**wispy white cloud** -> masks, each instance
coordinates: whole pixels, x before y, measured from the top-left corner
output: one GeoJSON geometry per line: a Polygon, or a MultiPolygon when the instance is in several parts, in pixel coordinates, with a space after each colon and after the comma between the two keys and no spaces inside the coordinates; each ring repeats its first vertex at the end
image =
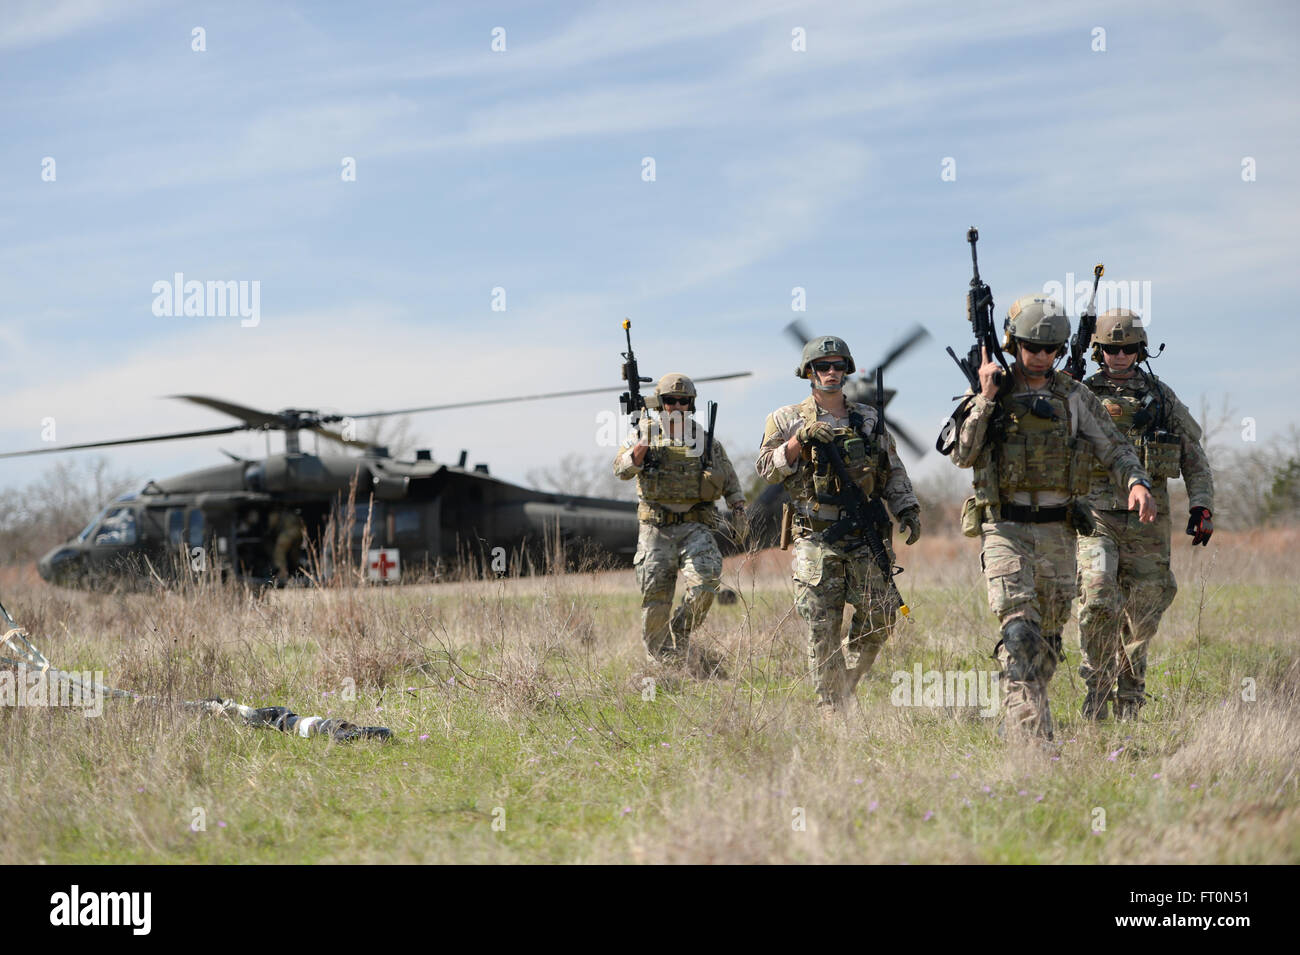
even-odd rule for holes
{"type": "Polygon", "coordinates": [[[0,50],[17,50],[46,44],[114,20],[126,19],[158,6],[158,0],[7,0],[0,22],[0,50]]]}

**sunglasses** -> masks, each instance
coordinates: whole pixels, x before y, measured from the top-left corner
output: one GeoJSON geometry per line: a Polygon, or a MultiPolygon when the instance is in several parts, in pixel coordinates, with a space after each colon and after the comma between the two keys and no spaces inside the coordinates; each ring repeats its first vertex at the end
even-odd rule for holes
{"type": "Polygon", "coordinates": [[[1103,352],[1110,355],[1117,355],[1121,353],[1128,355],[1133,355],[1138,353],[1141,347],[1139,343],[1123,345],[1101,345],[1103,352]]]}
{"type": "Polygon", "coordinates": [[[824,373],[832,371],[844,372],[847,368],[847,362],[842,360],[835,361],[815,361],[811,363],[813,369],[820,373],[824,373]]]}
{"type": "Polygon", "coordinates": [[[1037,354],[1045,352],[1054,352],[1060,348],[1060,345],[1050,344],[1038,344],[1020,340],[1018,343],[1018,347],[1031,354],[1037,354]]]}
{"type": "Polygon", "coordinates": [[[689,406],[691,398],[683,398],[669,397],[665,396],[660,399],[662,405],[666,407],[671,406],[689,406]]]}

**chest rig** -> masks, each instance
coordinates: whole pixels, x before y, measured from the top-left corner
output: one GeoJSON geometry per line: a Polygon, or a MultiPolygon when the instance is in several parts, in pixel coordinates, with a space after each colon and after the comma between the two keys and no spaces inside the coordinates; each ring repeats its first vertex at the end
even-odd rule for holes
{"type": "Polygon", "coordinates": [[[1088,491],[1091,474],[1091,455],[1075,436],[1068,397],[1073,386],[1072,381],[1059,372],[1054,374],[1047,393],[1009,394],[1000,398],[985,449],[975,465],[975,503],[983,507],[1011,501],[1016,492],[1051,492],[1071,496],[1082,495],[1088,491]]]}
{"type": "MultiPolygon", "coordinates": [[[[1140,371],[1133,378],[1120,382],[1100,373],[1089,379],[1087,383],[1110,415],[1117,429],[1134,444],[1144,468],[1153,480],[1180,477],[1182,444],[1179,437],[1167,430],[1167,416],[1164,397],[1157,384],[1140,371]]],[[[1108,472],[1097,463],[1094,467],[1093,481],[1109,480],[1108,472]]]]}
{"type": "MultiPolygon", "coordinates": [[[[848,427],[832,428],[833,440],[851,478],[868,496],[879,495],[883,490],[889,471],[887,451],[879,437],[867,429],[865,417],[850,405],[848,427]]],[[[843,491],[840,478],[831,465],[829,457],[817,443],[810,445],[811,458],[785,481],[786,486],[801,513],[812,518],[843,491]]],[[[811,396],[799,405],[799,415],[804,425],[817,422],[818,408],[811,396]]],[[[834,520],[838,514],[828,514],[827,520],[834,520]]]]}
{"type": "MultiPolygon", "coordinates": [[[[638,490],[642,501],[659,504],[694,505],[704,500],[714,500],[718,496],[715,492],[711,497],[705,493],[704,470],[701,456],[689,441],[673,441],[656,427],[654,435],[648,439],[649,444],[642,470],[638,475],[638,490]]],[[[695,427],[692,421],[689,426],[694,431],[695,427]]]]}

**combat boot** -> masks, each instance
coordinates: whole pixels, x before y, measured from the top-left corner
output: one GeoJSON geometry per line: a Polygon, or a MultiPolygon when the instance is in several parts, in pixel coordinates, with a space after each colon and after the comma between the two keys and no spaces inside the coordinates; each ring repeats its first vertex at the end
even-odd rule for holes
{"type": "Polygon", "coordinates": [[[1107,719],[1109,715],[1110,696],[1100,696],[1090,689],[1085,696],[1082,706],[1082,715],[1089,720],[1099,722],[1107,719]]]}
{"type": "Polygon", "coordinates": [[[686,654],[680,650],[674,648],[671,643],[666,643],[658,653],[646,652],[646,660],[653,666],[671,670],[682,670],[686,665],[686,654]]]}
{"type": "Polygon", "coordinates": [[[720,653],[709,648],[693,644],[688,647],[685,660],[687,671],[694,677],[702,680],[713,679],[724,680],[729,677],[724,665],[724,656],[720,653]]]}
{"type": "Polygon", "coordinates": [[[1123,698],[1118,698],[1115,703],[1115,713],[1117,721],[1139,721],[1139,712],[1145,701],[1141,699],[1123,698]]]}

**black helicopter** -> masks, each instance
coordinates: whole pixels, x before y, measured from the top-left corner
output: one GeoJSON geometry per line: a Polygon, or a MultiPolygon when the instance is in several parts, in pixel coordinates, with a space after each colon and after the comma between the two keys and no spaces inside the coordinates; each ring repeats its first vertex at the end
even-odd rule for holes
{"type": "MultiPolygon", "coordinates": [[[[140,492],[124,495],[105,507],[75,538],[53,549],[37,563],[44,580],[68,586],[113,587],[153,580],[169,584],[188,572],[215,570],[224,578],[266,585],[276,580],[275,542],[290,513],[300,522],[302,543],[315,548],[325,571],[344,555],[331,553],[331,526],[353,562],[379,580],[434,575],[455,564],[498,573],[541,568],[558,553],[571,564],[587,558],[628,565],[636,549],[638,528],[635,502],[552,493],[529,489],[492,477],[486,464],[467,465],[466,451],[455,464],[435,462],[428,450],[417,451],[413,460],[395,460],[386,449],[352,437],[352,422],[388,416],[590,394],[615,393],[617,388],[588,389],[346,415],[299,409],[268,412],[198,394],[173,396],[235,417],[239,423],[224,427],[5,453],[0,458],[194,438],[247,430],[285,433],[285,452],[254,460],[231,455],[230,463],[148,483],[140,492]],[[303,431],[363,452],[359,455],[309,453],[300,448],[303,431]]],[[[745,372],[697,379],[715,381],[747,376],[745,372]]]]}
{"type": "MultiPolygon", "coordinates": [[[[781,507],[790,500],[783,484],[767,485],[750,507],[751,539],[755,545],[761,547],[776,546],[779,540],[781,507]]],[[[917,324],[893,346],[877,366],[869,369],[859,369],[859,374],[848,378],[844,384],[844,394],[848,401],[874,405],[876,401],[876,369],[884,370],[917,344],[929,336],[929,331],[917,324]]],[[[890,432],[898,441],[919,457],[925,455],[926,447],[918,442],[902,427],[886,415],[885,422],[890,432]]],[[[800,350],[814,337],[799,320],[788,323],[784,330],[800,350]]],[[[897,393],[896,389],[884,388],[883,405],[887,406],[897,393]]]]}

